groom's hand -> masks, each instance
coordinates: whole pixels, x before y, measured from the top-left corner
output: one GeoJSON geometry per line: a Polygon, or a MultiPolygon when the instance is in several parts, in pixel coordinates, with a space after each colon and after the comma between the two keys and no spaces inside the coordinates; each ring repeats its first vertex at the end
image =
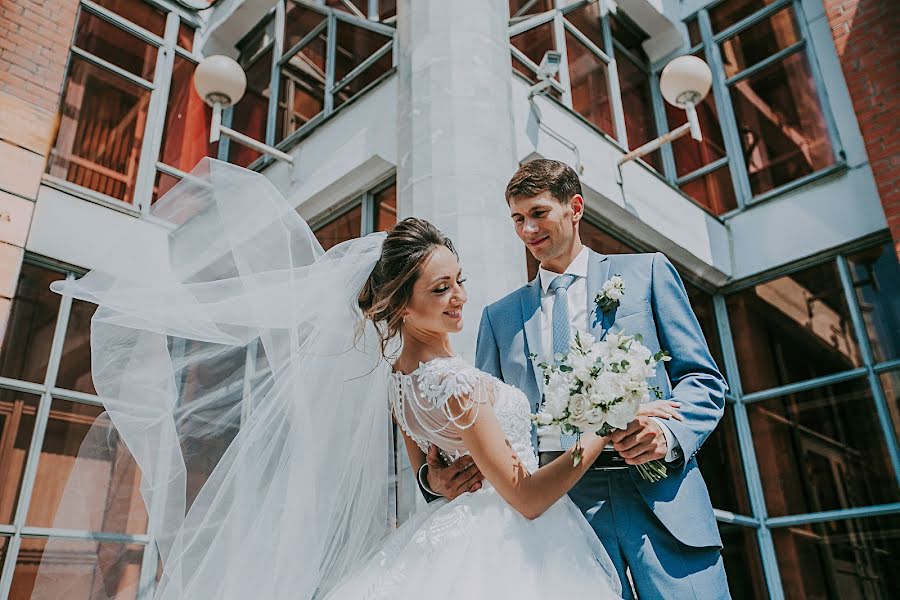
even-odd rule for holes
{"type": "Polygon", "coordinates": [[[449,465],[445,464],[439,453],[438,447],[432,443],[426,458],[428,468],[426,477],[428,485],[435,493],[448,499],[452,500],[463,493],[476,491],[481,488],[483,477],[470,455],[461,457],[449,465]]]}
{"type": "Polygon", "coordinates": [[[630,465],[639,465],[655,460],[662,460],[666,457],[668,449],[665,435],[661,427],[650,415],[640,415],[630,423],[626,429],[613,432],[610,437],[614,449],[624,458],[626,463],[630,465]]]}

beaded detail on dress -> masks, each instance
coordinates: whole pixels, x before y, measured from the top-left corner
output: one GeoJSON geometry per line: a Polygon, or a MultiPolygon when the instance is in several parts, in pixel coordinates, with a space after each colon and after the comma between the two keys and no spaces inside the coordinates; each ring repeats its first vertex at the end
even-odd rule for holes
{"type": "Polygon", "coordinates": [[[466,426],[455,422],[446,404],[452,396],[469,402],[476,411],[481,404],[491,402],[501,428],[524,466],[533,473],[539,466],[531,440],[530,404],[523,392],[474,367],[458,357],[436,358],[421,365],[410,374],[394,373],[390,396],[393,410],[399,425],[426,453],[431,443],[437,444],[451,461],[467,453],[458,430],[466,426]]]}

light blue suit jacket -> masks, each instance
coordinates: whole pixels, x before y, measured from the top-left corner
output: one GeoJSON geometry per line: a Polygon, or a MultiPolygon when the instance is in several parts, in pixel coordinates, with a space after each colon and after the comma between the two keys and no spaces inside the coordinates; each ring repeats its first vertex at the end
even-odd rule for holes
{"type": "MultiPolygon", "coordinates": [[[[637,486],[650,508],[671,533],[684,544],[695,547],[722,546],[706,486],[694,457],[722,416],[727,385],[711,356],[680,277],[671,263],[660,253],[603,255],[590,251],[587,281],[588,321],[584,328],[600,340],[610,331],[642,335],[644,344],[653,352],[666,349],[672,357],[649,384],[661,387],[665,397],[680,401],[683,421],[671,419],[665,421],[682,448],[682,458],[670,465],[668,477],[656,483],[646,482],[633,467],[629,469],[637,486]],[[626,290],[619,306],[605,313],[596,308],[593,298],[604,282],[615,273],[622,276],[626,290]]],[[[538,277],[487,308],[483,312],[477,342],[475,366],[524,391],[536,412],[542,397],[543,380],[528,354],[543,356],[540,331],[541,289],[538,277]]],[[[536,446],[536,433],[533,429],[533,440],[536,446]]]]}

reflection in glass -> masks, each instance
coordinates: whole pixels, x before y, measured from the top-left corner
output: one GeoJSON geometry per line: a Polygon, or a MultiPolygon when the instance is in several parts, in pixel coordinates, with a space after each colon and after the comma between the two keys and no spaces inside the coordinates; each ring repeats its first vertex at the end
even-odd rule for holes
{"type": "Polygon", "coordinates": [[[139,0],[95,0],[95,3],[144,28],[160,37],[164,36],[166,20],[166,13],[146,2],[139,0]]]}
{"type": "Polygon", "coordinates": [[[40,397],[36,395],[0,389],[0,523],[10,525],[13,521],[35,423],[40,397]]]}
{"type": "MultiPolygon", "coordinates": [[[[175,54],[171,84],[160,152],[160,162],[188,173],[204,156],[217,157],[218,142],[210,144],[209,138],[212,109],[197,94],[193,84],[193,75],[197,64],[179,54],[175,54]]],[[[165,193],[157,188],[157,196],[165,193]]]]}
{"type": "Polygon", "coordinates": [[[854,287],[870,343],[874,360],[880,362],[900,357],[900,266],[892,243],[888,242],[883,245],[871,247],[848,257],[854,287]]]}
{"type": "Polygon", "coordinates": [[[60,296],[50,291],[49,287],[52,282],[64,279],[65,275],[26,262],[22,265],[16,291],[0,352],[0,376],[43,384],[46,373],[60,302],[60,296]]]}
{"type": "Polygon", "coordinates": [[[12,581],[9,600],[26,600],[31,597],[40,563],[42,581],[56,580],[53,590],[64,582],[66,599],[76,600],[114,597],[118,600],[136,599],[144,547],[138,544],[100,543],[90,540],[56,538],[49,542],[45,539],[25,538],[22,541],[12,581]],[[45,551],[54,556],[54,560],[49,560],[41,564],[41,560],[45,551]]]}
{"type": "Polygon", "coordinates": [[[748,404],[748,412],[753,440],[757,455],[768,512],[771,516],[844,509],[900,501],[900,494],[888,453],[868,380],[864,378],[828,385],[819,388],[748,404]]]}
{"type": "Polygon", "coordinates": [[[93,304],[79,300],[73,300],[67,327],[56,383],[56,387],[68,389],[91,394],[96,394],[91,375],[91,362],[90,331],[91,319],[97,307],[93,304]]]}
{"type": "Polygon", "coordinates": [[[762,569],[761,561],[755,529],[724,523],[718,523],[719,529],[723,544],[722,555],[731,597],[735,600],[763,600],[769,598],[762,569]]]}
{"type": "Polygon", "coordinates": [[[886,600],[896,598],[900,585],[900,515],[890,515],[861,519],[850,519],[772,529],[773,539],[786,598],[793,600],[819,599],[838,600],[886,600]]]}
{"type": "Polygon", "coordinates": [[[680,185],[680,189],[687,195],[716,215],[720,215],[737,208],[737,202],[728,165],[725,165],[680,185]]]}
{"type": "Polygon", "coordinates": [[[794,20],[794,14],[792,8],[788,7],[738,33],[722,42],[720,46],[722,59],[726,77],[734,76],[745,69],[786,48],[800,41],[801,37],[794,20]]]}
{"type": "Polygon", "coordinates": [[[70,64],[60,107],[60,125],[48,164],[47,172],[51,175],[126,202],[132,202],[140,152],[143,141],[150,91],[103,68],[94,65],[75,55],[70,55],[70,64]]]}
{"type": "Polygon", "coordinates": [[[778,0],[727,0],[717,4],[709,10],[709,14],[714,34],[721,31],[756,12],[761,9],[773,3],[778,0]]]}
{"type": "Polygon", "coordinates": [[[740,138],[753,193],[757,195],[790,182],[833,164],[834,157],[819,99],[806,54],[801,50],[729,86],[740,138]]]}
{"type": "Polygon", "coordinates": [[[724,374],[724,366],[718,329],[712,295],[685,281],[684,283],[691,307],[702,329],[708,348],[720,371],[724,374]]]}
{"type": "MultiPolygon", "coordinates": [[[[271,72],[273,52],[271,47],[248,67],[244,66],[247,79],[247,86],[245,94],[239,103],[235,104],[232,110],[232,128],[259,141],[265,141],[271,80],[271,72]]],[[[229,148],[229,162],[246,167],[261,156],[259,152],[236,142],[231,142],[229,148]]]]}
{"type": "Polygon", "coordinates": [[[895,435],[898,441],[900,441],[900,371],[891,371],[880,375],[882,390],[887,403],[889,412],[892,420],[895,435]]]}
{"type": "Polygon", "coordinates": [[[33,494],[26,521],[29,526],[49,527],[136,534],[145,533],[147,517],[140,491],[140,470],[101,407],[58,399],[53,399],[52,405],[38,465],[33,494]],[[64,496],[67,484],[77,486],[77,497],[64,496]],[[90,453],[79,456],[79,451],[85,440],[91,449],[90,453]],[[72,471],[77,457],[79,461],[77,471],[72,471]],[[78,482],[70,481],[70,474],[74,475],[78,482]],[[91,429],[96,420],[97,426],[91,429]]]}
{"type": "MultiPolygon", "coordinates": [[[[335,83],[341,82],[348,74],[385,45],[391,43],[391,37],[339,20],[336,26],[337,35],[335,57],[335,83]]],[[[378,75],[391,69],[391,53],[388,52],[378,60],[378,75]]]]}
{"type": "Polygon", "coordinates": [[[327,250],[340,243],[360,236],[362,224],[362,208],[360,204],[351,209],[319,228],[314,232],[318,240],[324,249],[327,250]]]}
{"type": "Polygon", "coordinates": [[[316,27],[325,21],[326,15],[300,3],[295,1],[288,1],[286,5],[286,14],[284,32],[284,37],[283,52],[288,52],[316,27]]]}
{"type": "Polygon", "coordinates": [[[566,44],[573,109],[606,134],[615,137],[608,84],[608,69],[607,64],[567,30],[566,35],[566,44]]]}
{"type": "Polygon", "coordinates": [[[279,92],[279,109],[277,117],[277,125],[276,142],[279,142],[311,120],[324,109],[326,82],[326,35],[324,31],[308,43],[289,59],[283,66],[279,92]]]}
{"type": "Polygon", "coordinates": [[[707,438],[697,456],[698,465],[708,486],[713,506],[719,509],[748,516],[752,514],[744,476],[743,466],[733,414],[732,404],[726,404],[725,411],[721,420],[711,435],[707,438]]]}
{"type": "MultiPolygon", "coordinates": [[[[555,45],[553,27],[552,21],[530,29],[511,38],[510,41],[513,46],[519,50],[536,65],[539,65],[545,53],[551,50],[556,50],[555,45]]],[[[530,71],[522,73],[530,79],[536,81],[534,74],[530,71]]],[[[558,73],[554,78],[559,79],[558,73]]]]}
{"type": "MultiPolygon", "coordinates": [[[[657,137],[653,111],[649,77],[646,70],[648,63],[643,63],[644,70],[624,54],[619,52],[616,59],[624,115],[629,148],[635,149],[657,137]]],[[[655,152],[642,158],[657,171],[662,171],[661,158],[659,152],[655,152]]]]}
{"type": "Polygon", "coordinates": [[[157,47],[151,45],[134,35],[87,11],[81,11],[76,24],[73,40],[73,45],[131,73],[152,82],[156,64],[157,47]]]}
{"type": "Polygon", "coordinates": [[[744,391],[748,393],[844,371],[862,365],[849,312],[835,262],[831,261],[758,285],[752,288],[726,297],[736,353],[744,391]]]}
{"type": "Polygon", "coordinates": [[[396,184],[394,183],[388,187],[378,192],[374,195],[375,215],[375,231],[388,231],[397,223],[397,209],[396,184]]]}

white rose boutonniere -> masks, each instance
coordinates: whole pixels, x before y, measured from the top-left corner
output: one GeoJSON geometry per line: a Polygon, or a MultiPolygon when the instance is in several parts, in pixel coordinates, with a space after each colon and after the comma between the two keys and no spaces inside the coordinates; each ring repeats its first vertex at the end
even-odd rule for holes
{"type": "Polygon", "coordinates": [[[601,289],[594,298],[594,302],[600,312],[603,313],[613,310],[618,306],[625,292],[624,282],[620,275],[615,275],[602,284],[601,289]]]}

